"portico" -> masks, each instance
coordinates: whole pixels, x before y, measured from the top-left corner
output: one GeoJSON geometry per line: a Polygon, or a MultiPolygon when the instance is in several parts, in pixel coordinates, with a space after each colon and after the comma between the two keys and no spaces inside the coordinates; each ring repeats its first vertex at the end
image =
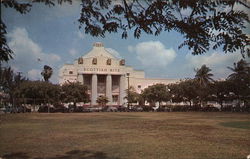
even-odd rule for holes
{"type": "Polygon", "coordinates": [[[124,89],[125,81],[125,75],[121,74],[87,74],[81,73],[79,74],[78,75],[78,81],[87,86],[89,91],[88,92],[90,95],[91,99],[91,103],[90,103],[92,106],[97,105],[96,101],[98,97],[102,95],[107,97],[109,100],[108,105],[122,105],[124,101],[124,97],[126,96],[124,89]]]}

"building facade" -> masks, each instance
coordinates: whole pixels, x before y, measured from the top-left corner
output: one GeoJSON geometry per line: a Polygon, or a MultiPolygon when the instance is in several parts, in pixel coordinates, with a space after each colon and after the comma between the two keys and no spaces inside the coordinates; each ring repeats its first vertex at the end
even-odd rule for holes
{"type": "Polygon", "coordinates": [[[134,69],[130,66],[126,66],[124,59],[119,59],[114,56],[105,49],[102,43],[96,42],[98,43],[94,43],[93,48],[91,51],[75,60],[73,64],[66,64],[60,69],[59,74],[59,84],[63,84],[69,82],[79,82],[87,86],[91,99],[90,105],[93,106],[97,105],[96,100],[100,95],[106,96],[109,100],[108,105],[125,105],[127,101],[123,98],[126,96],[126,89],[130,86],[134,87],[139,94],[144,88],[154,84],[159,83],[167,84],[176,82],[179,80],[169,79],[153,79],[145,78],[145,74],[144,71],[134,69]]]}

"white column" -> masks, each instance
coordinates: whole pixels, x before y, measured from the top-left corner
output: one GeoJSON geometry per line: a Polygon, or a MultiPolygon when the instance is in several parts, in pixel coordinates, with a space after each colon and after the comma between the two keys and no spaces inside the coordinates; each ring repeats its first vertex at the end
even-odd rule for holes
{"type": "Polygon", "coordinates": [[[97,95],[97,75],[95,74],[92,75],[91,90],[91,106],[96,105],[97,95]]]}
{"type": "Polygon", "coordinates": [[[126,97],[125,83],[125,78],[126,80],[125,75],[121,75],[120,78],[120,84],[119,88],[120,86],[119,91],[119,105],[123,105],[125,101],[124,100],[125,95],[126,97]]]}
{"type": "Polygon", "coordinates": [[[109,100],[108,105],[111,105],[113,100],[112,97],[112,77],[109,73],[106,77],[106,96],[108,99],[109,100]]]}
{"type": "Polygon", "coordinates": [[[77,78],[77,82],[81,82],[79,83],[84,84],[84,79],[83,74],[78,74],[77,78]]]}

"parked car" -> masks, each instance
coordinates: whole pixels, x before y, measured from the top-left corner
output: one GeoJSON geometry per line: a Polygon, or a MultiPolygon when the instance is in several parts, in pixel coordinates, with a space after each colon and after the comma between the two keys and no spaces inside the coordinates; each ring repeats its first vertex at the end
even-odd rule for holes
{"type": "Polygon", "coordinates": [[[89,107],[85,108],[85,111],[90,112],[99,112],[103,111],[103,108],[101,107],[89,107]]]}
{"type": "Polygon", "coordinates": [[[17,113],[22,113],[31,112],[31,109],[24,106],[18,106],[16,107],[17,109],[17,113]]]}
{"type": "Polygon", "coordinates": [[[118,108],[113,106],[108,106],[106,111],[109,112],[117,112],[118,110],[118,108]]]}
{"type": "Polygon", "coordinates": [[[141,106],[134,106],[132,107],[133,111],[138,112],[143,112],[143,107],[141,106]]]}
{"type": "Polygon", "coordinates": [[[203,107],[202,110],[202,111],[209,112],[215,112],[220,111],[219,108],[211,106],[205,106],[207,107],[203,107]]]}
{"type": "Polygon", "coordinates": [[[127,111],[127,107],[123,106],[121,106],[121,105],[117,107],[117,110],[120,112],[126,112],[127,111]]]}
{"type": "Polygon", "coordinates": [[[45,105],[46,106],[40,106],[38,110],[39,113],[49,113],[47,112],[54,113],[55,112],[55,108],[53,107],[49,107],[45,105]]]}
{"type": "Polygon", "coordinates": [[[152,108],[154,107],[150,106],[144,105],[146,106],[141,106],[143,107],[143,111],[147,112],[151,112],[155,110],[152,108]]]}
{"type": "Polygon", "coordinates": [[[169,112],[173,110],[169,107],[167,106],[166,106],[162,106],[158,108],[157,111],[160,112],[169,112]]]}

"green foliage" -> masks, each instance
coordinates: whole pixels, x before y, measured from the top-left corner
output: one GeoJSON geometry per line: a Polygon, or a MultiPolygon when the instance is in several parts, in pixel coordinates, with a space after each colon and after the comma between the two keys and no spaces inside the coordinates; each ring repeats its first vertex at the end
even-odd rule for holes
{"type": "Polygon", "coordinates": [[[125,96],[125,99],[127,99],[128,103],[134,103],[141,102],[142,99],[141,98],[140,94],[136,92],[135,88],[132,86],[130,86],[128,91],[128,89],[126,89],[126,92],[127,96],[125,96]]]}
{"type": "Polygon", "coordinates": [[[249,7],[245,1],[232,0],[230,1],[219,1],[209,0],[205,1],[197,0],[188,1],[184,0],[175,0],[171,1],[167,0],[150,0],[140,1],[136,0],[132,1],[124,0],[120,3],[113,5],[110,0],[106,0],[102,3],[98,3],[98,1],[87,0],[82,2],[82,6],[81,15],[78,21],[80,22],[80,27],[84,27],[86,33],[91,35],[104,37],[106,33],[117,32],[122,31],[122,38],[128,38],[128,31],[132,31],[135,38],[140,38],[142,33],[158,35],[163,31],[176,31],[183,35],[185,40],[179,47],[187,46],[191,50],[194,55],[205,53],[211,48],[216,49],[221,47],[224,52],[235,52],[236,50],[240,50],[242,54],[245,54],[248,46],[250,45],[249,38],[243,33],[242,29],[246,28],[245,22],[249,22],[248,14],[242,10],[238,11],[234,5],[241,5],[249,9],[249,7]],[[189,9],[190,13],[182,14],[189,9]]]}
{"type": "Polygon", "coordinates": [[[243,60],[241,60],[236,63],[234,63],[234,67],[228,67],[233,73],[229,75],[227,79],[231,82],[231,88],[233,89],[229,90],[234,93],[237,97],[237,98],[242,100],[246,102],[250,102],[250,64],[243,60]]]}
{"type": "Polygon", "coordinates": [[[60,97],[62,102],[68,102],[66,103],[73,102],[74,104],[78,102],[82,102],[86,103],[90,101],[89,96],[87,93],[87,87],[79,83],[67,83],[63,85],[62,85],[61,89],[62,87],[61,97],[60,97]]]}
{"type": "Polygon", "coordinates": [[[180,83],[172,84],[168,85],[169,90],[170,88],[171,98],[173,102],[189,102],[191,107],[192,103],[196,101],[198,96],[197,87],[197,82],[195,80],[191,79],[187,79],[185,80],[178,82],[180,83]]]}
{"type": "Polygon", "coordinates": [[[104,106],[109,102],[108,97],[102,95],[98,97],[96,101],[99,105],[104,106]]]}
{"type": "Polygon", "coordinates": [[[18,98],[24,98],[31,99],[34,101],[32,102],[36,104],[47,103],[53,103],[51,104],[58,102],[60,98],[60,95],[61,89],[59,85],[56,85],[48,82],[38,81],[26,81],[21,83],[19,88],[15,90],[15,93],[18,98]]]}
{"type": "Polygon", "coordinates": [[[46,82],[48,82],[50,77],[51,77],[53,73],[53,69],[49,66],[48,65],[44,65],[44,68],[42,72],[41,73],[41,74],[46,82]]]}
{"type": "Polygon", "coordinates": [[[16,74],[10,67],[6,68],[1,68],[0,66],[0,92],[3,92],[9,95],[10,97],[10,99],[9,99],[11,102],[13,104],[15,97],[15,91],[20,88],[19,87],[22,82],[28,80],[21,76],[21,73],[16,74]]]}
{"type": "Polygon", "coordinates": [[[162,104],[160,103],[164,101],[166,102],[170,100],[170,94],[168,89],[166,85],[164,84],[154,84],[156,85],[149,86],[149,87],[144,89],[142,93],[143,98],[148,102],[152,103],[159,102],[159,104],[162,104]]]}
{"type": "Polygon", "coordinates": [[[201,68],[197,69],[195,69],[196,74],[195,76],[195,80],[198,82],[201,87],[205,87],[210,83],[214,81],[211,77],[214,75],[211,72],[210,74],[211,70],[211,69],[205,65],[202,65],[201,68]]]}
{"type": "Polygon", "coordinates": [[[212,84],[210,86],[212,90],[212,95],[214,95],[214,96],[213,100],[217,101],[221,106],[223,109],[223,101],[230,101],[234,99],[234,97],[229,93],[233,90],[234,90],[233,86],[234,84],[230,81],[227,80],[223,81],[216,81],[212,84]]]}
{"type": "MultiPolygon", "coordinates": [[[[179,48],[186,46],[191,50],[194,55],[206,53],[211,48],[215,49],[222,48],[225,53],[240,50],[243,56],[249,55],[249,49],[250,41],[246,34],[242,32],[246,27],[246,23],[249,23],[248,13],[243,10],[239,10],[239,7],[234,7],[237,5],[243,6],[246,10],[250,8],[246,0],[216,0],[218,1],[210,0],[203,1],[203,0],[171,0],[147,0],[143,1],[135,0],[123,0],[119,3],[114,3],[110,0],[82,0],[80,17],[78,20],[79,24],[79,28],[84,28],[86,34],[104,37],[106,33],[112,33],[121,32],[122,38],[128,38],[128,31],[132,31],[135,38],[140,38],[142,32],[149,34],[158,35],[163,31],[175,31],[181,34],[185,39],[179,48]],[[183,12],[187,13],[187,10],[191,12],[188,14],[183,14],[183,12]]],[[[56,2],[55,0],[34,0],[31,2],[12,0],[4,0],[0,3],[7,8],[12,8],[22,14],[29,12],[33,3],[43,3],[49,6],[53,6],[57,3],[59,4],[66,3],[72,3],[72,0],[59,0],[56,2]]],[[[7,61],[12,58],[13,52],[9,47],[6,40],[6,27],[2,19],[0,25],[1,29],[0,42],[1,42],[0,55],[0,62],[7,61]]]]}

